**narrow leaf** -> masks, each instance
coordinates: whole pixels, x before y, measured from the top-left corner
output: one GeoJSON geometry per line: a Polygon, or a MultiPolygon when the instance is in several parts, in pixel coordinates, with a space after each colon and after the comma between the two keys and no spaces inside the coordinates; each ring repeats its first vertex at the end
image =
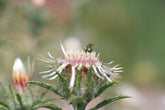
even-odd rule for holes
{"type": "Polygon", "coordinates": [[[56,87],[49,84],[44,83],[42,82],[34,81],[30,81],[26,83],[37,85],[44,88],[49,90],[62,97],[63,97],[62,93],[61,95],[58,89],[56,87]]]}
{"type": "Polygon", "coordinates": [[[66,92],[64,94],[65,98],[71,97],[70,96],[70,91],[69,86],[67,81],[62,75],[57,72],[58,75],[61,83],[62,83],[63,87],[63,92],[66,92]]]}
{"type": "Polygon", "coordinates": [[[44,96],[45,96],[48,91],[48,89],[44,90],[46,91],[43,91],[40,97],[41,100],[44,96]]]}
{"type": "Polygon", "coordinates": [[[20,94],[16,93],[16,96],[19,103],[22,110],[24,110],[24,106],[22,100],[22,96],[21,98],[20,94]]]}
{"type": "Polygon", "coordinates": [[[115,96],[110,98],[109,98],[105,100],[104,100],[98,104],[93,108],[89,109],[91,110],[95,110],[100,108],[110,103],[120,99],[127,98],[132,98],[129,96],[115,96]]]}
{"type": "Polygon", "coordinates": [[[80,83],[81,81],[80,74],[79,70],[77,70],[76,79],[75,88],[74,86],[73,93],[75,93],[77,95],[81,95],[81,90],[80,83]]]}
{"type": "Polygon", "coordinates": [[[4,98],[8,99],[9,97],[10,96],[6,93],[8,93],[6,89],[3,85],[4,84],[0,83],[1,88],[3,93],[4,93],[3,98],[4,98]]]}
{"type": "Polygon", "coordinates": [[[33,89],[32,85],[29,85],[29,89],[30,95],[32,99],[33,102],[35,99],[34,92],[33,94],[33,89]]]}
{"type": "Polygon", "coordinates": [[[91,90],[92,84],[92,68],[90,68],[88,73],[87,76],[87,81],[86,85],[87,87],[87,91],[91,90]]]}
{"type": "Polygon", "coordinates": [[[86,90],[83,98],[85,99],[87,103],[91,101],[92,100],[94,95],[93,88],[92,89],[93,85],[92,79],[93,81],[92,74],[92,68],[90,68],[88,73],[87,76],[87,80],[86,84],[87,88],[86,90]]]}
{"type": "Polygon", "coordinates": [[[108,83],[103,85],[99,88],[95,94],[94,98],[98,97],[100,94],[104,92],[107,88],[112,86],[118,82],[110,82],[108,83]]]}
{"type": "Polygon", "coordinates": [[[41,102],[43,101],[41,100],[35,100],[32,105],[33,108],[35,105],[42,103],[41,102]]]}
{"type": "Polygon", "coordinates": [[[13,102],[16,109],[16,105],[15,96],[10,82],[9,85],[9,91],[13,102]]]}
{"type": "Polygon", "coordinates": [[[0,100],[0,105],[2,105],[2,106],[7,108],[10,109],[9,105],[4,102],[0,100]]]}
{"type": "Polygon", "coordinates": [[[5,86],[4,88],[3,84],[0,83],[1,89],[2,87],[2,92],[5,93],[7,92],[5,86]]]}
{"type": "Polygon", "coordinates": [[[32,106],[34,106],[38,104],[42,104],[52,101],[56,100],[54,99],[48,99],[44,100],[38,100],[34,101],[32,106]]]}
{"type": "Polygon", "coordinates": [[[47,108],[53,110],[62,110],[62,109],[52,104],[40,104],[38,105],[37,105],[33,108],[35,109],[43,107],[43,108],[47,108]]]}

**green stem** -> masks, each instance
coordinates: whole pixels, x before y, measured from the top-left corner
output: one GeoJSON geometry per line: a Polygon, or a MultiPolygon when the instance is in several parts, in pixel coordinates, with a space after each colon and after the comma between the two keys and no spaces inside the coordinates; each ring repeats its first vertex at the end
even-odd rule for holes
{"type": "Polygon", "coordinates": [[[72,104],[72,105],[74,109],[75,110],[85,110],[86,106],[86,104],[78,103],[74,104],[72,104]]]}

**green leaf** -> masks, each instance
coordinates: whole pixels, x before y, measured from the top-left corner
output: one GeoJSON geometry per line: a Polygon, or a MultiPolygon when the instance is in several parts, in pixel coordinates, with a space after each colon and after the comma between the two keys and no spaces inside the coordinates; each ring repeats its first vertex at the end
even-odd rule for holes
{"type": "Polygon", "coordinates": [[[33,107],[38,104],[42,103],[42,100],[35,100],[32,105],[32,107],[33,107]]]}
{"type": "Polygon", "coordinates": [[[10,82],[9,85],[9,91],[13,102],[16,109],[16,105],[15,96],[10,82]]]}
{"type": "Polygon", "coordinates": [[[104,92],[107,88],[112,86],[118,82],[110,82],[108,83],[103,85],[99,88],[98,89],[96,93],[95,94],[94,98],[98,97],[100,94],[104,92]]]}
{"type": "Polygon", "coordinates": [[[86,85],[87,87],[87,91],[90,91],[92,87],[92,69],[91,66],[87,75],[87,81],[86,85]]]}
{"type": "Polygon", "coordinates": [[[34,92],[33,94],[33,89],[32,85],[29,85],[29,89],[30,95],[32,99],[33,102],[35,99],[34,92]]]}
{"type": "Polygon", "coordinates": [[[9,105],[4,102],[0,100],[0,105],[2,105],[4,107],[8,108],[10,110],[10,109],[9,105]]]}
{"type": "Polygon", "coordinates": [[[85,99],[87,103],[91,101],[92,100],[94,95],[93,88],[93,84],[92,79],[93,81],[92,76],[92,68],[90,68],[88,73],[87,76],[87,80],[86,84],[87,88],[86,90],[83,98],[85,99]]]}
{"type": "Polygon", "coordinates": [[[7,92],[5,87],[4,87],[2,83],[0,83],[1,89],[2,87],[2,92],[5,93],[7,92]]]}
{"type": "Polygon", "coordinates": [[[127,98],[132,98],[129,96],[113,96],[115,97],[111,97],[105,100],[104,100],[98,104],[94,107],[89,110],[95,110],[100,108],[110,103],[120,99],[127,98]]]}
{"type": "Polygon", "coordinates": [[[45,96],[48,91],[48,89],[44,90],[46,91],[43,91],[40,97],[41,100],[44,96],[45,96]]]}
{"type": "Polygon", "coordinates": [[[78,96],[74,96],[74,95],[69,99],[69,103],[73,103],[71,104],[76,103],[80,103],[83,104],[87,102],[82,98],[84,97],[78,96]]]}
{"type": "Polygon", "coordinates": [[[47,108],[53,110],[63,110],[57,106],[56,106],[52,104],[40,104],[38,105],[37,105],[33,108],[35,109],[43,107],[43,108],[47,108]]]}
{"type": "Polygon", "coordinates": [[[19,103],[22,110],[24,110],[24,106],[22,100],[22,96],[21,98],[20,94],[16,93],[16,96],[19,103]]]}
{"type": "Polygon", "coordinates": [[[42,100],[42,103],[46,103],[51,101],[55,101],[54,97],[52,100],[52,98],[50,99],[42,100]]]}
{"type": "Polygon", "coordinates": [[[69,98],[70,96],[70,91],[69,86],[67,80],[62,76],[64,75],[62,75],[57,72],[56,74],[58,74],[61,84],[62,82],[64,96],[65,98],[69,98]]]}
{"type": "Polygon", "coordinates": [[[81,84],[81,79],[79,70],[77,70],[76,79],[75,83],[76,81],[75,86],[73,90],[73,93],[77,95],[81,95],[81,88],[80,84],[81,86],[80,82],[81,84]]]}
{"type": "Polygon", "coordinates": [[[6,89],[1,82],[0,85],[1,87],[3,94],[4,92],[3,97],[4,98],[8,99],[9,97],[10,96],[6,93],[8,93],[6,89]]]}
{"type": "Polygon", "coordinates": [[[49,84],[44,83],[42,82],[34,81],[30,81],[26,83],[37,85],[46,89],[47,89],[60,96],[63,98],[63,96],[56,87],[49,84]]]}
{"type": "Polygon", "coordinates": [[[41,103],[43,104],[46,103],[50,101],[54,101],[56,99],[47,99],[45,100],[36,100],[34,101],[32,106],[34,106],[38,104],[42,104],[41,103]]]}
{"type": "Polygon", "coordinates": [[[2,107],[0,107],[0,110],[8,110],[6,108],[2,107]]]}

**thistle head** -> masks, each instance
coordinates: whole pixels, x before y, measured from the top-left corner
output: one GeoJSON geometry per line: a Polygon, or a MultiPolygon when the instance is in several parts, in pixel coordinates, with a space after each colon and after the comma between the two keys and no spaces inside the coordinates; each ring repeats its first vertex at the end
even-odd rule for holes
{"type": "Polygon", "coordinates": [[[47,75],[43,75],[43,78],[47,78],[50,80],[54,79],[59,75],[55,74],[58,72],[60,74],[65,74],[63,75],[69,74],[70,78],[70,88],[73,88],[75,84],[76,76],[78,70],[84,79],[88,73],[89,69],[91,68],[94,74],[97,78],[97,79],[106,80],[111,82],[111,76],[117,76],[119,72],[122,72],[122,67],[118,67],[118,65],[111,67],[110,68],[110,64],[114,62],[112,62],[106,63],[106,64],[99,60],[99,55],[101,54],[95,54],[97,53],[93,51],[87,52],[82,49],[78,48],[79,49],[71,49],[65,50],[65,49],[62,44],[60,42],[62,53],[63,51],[64,57],[63,59],[58,58],[54,58],[48,51],[48,54],[50,58],[46,58],[42,56],[42,59],[39,59],[45,62],[49,63],[50,70],[41,72],[41,74],[46,74],[47,75]],[[59,67],[57,66],[58,64],[59,66],[59,67]],[[45,73],[50,73],[48,74],[45,73]]]}

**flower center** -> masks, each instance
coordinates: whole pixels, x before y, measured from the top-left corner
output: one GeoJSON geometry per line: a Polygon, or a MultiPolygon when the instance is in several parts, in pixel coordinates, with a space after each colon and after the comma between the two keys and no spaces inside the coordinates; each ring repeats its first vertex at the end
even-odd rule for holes
{"type": "Polygon", "coordinates": [[[99,61],[98,60],[96,56],[96,52],[86,53],[82,50],[77,50],[79,49],[75,50],[70,50],[66,52],[68,56],[65,57],[65,62],[68,62],[69,64],[76,65],[83,65],[88,67],[89,66],[90,66],[95,63],[99,61]]]}

